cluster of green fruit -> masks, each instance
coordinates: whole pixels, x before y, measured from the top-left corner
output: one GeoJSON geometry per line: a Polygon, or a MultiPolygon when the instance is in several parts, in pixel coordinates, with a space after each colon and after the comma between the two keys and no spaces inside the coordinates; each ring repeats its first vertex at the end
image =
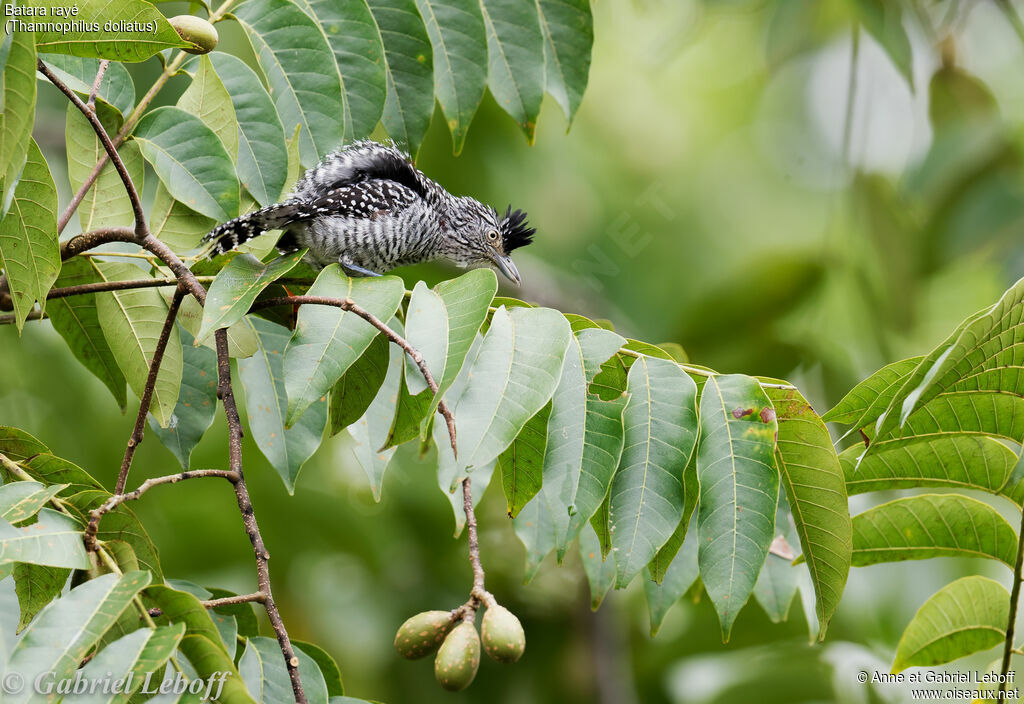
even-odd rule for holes
{"type": "Polygon", "coordinates": [[[474,679],[480,663],[481,642],[488,655],[497,662],[510,663],[518,661],[525,649],[525,634],[517,617],[492,599],[488,605],[481,624],[482,639],[477,633],[474,622],[476,610],[430,611],[417,614],[403,623],[396,634],[395,647],[399,654],[408,659],[418,659],[437,651],[435,662],[435,678],[442,687],[451,691],[464,690],[474,679]]]}

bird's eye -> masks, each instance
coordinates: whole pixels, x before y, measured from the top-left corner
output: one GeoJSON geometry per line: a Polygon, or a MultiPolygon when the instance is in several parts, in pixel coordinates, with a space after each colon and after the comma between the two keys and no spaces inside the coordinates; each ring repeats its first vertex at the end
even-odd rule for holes
{"type": "Polygon", "coordinates": [[[487,233],[488,240],[492,241],[497,241],[499,236],[498,232],[496,230],[492,230],[487,233]]]}

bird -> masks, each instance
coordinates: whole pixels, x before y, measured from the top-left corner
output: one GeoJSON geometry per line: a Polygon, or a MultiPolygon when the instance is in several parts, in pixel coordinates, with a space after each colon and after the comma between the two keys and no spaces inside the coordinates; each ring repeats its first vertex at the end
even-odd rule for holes
{"type": "Polygon", "coordinates": [[[531,243],[536,230],[528,226],[526,213],[508,207],[503,216],[491,207],[471,197],[453,195],[414,166],[410,156],[395,145],[362,139],[333,151],[304,173],[285,199],[219,225],[204,236],[212,258],[268,231],[280,229],[283,233],[276,246],[281,254],[307,249],[305,260],[317,270],[337,262],[347,275],[360,277],[379,276],[393,268],[442,258],[459,266],[492,265],[514,284],[521,285],[522,279],[510,255],[513,250],[531,243]]]}

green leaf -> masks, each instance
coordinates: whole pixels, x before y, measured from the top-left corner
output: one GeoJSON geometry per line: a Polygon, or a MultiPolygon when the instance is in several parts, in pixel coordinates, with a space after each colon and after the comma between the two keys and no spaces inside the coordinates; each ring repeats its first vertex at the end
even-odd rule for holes
{"type": "Polygon", "coordinates": [[[541,32],[537,0],[481,0],[482,12],[487,34],[489,69],[488,84],[499,105],[516,120],[532,144],[545,86],[544,38],[541,32]]]}
{"type": "Polygon", "coordinates": [[[186,331],[180,331],[183,350],[183,366],[182,381],[178,400],[172,415],[173,421],[167,428],[162,428],[153,416],[149,417],[150,427],[160,440],[177,458],[183,469],[189,469],[191,453],[213,421],[217,406],[217,354],[206,347],[195,347],[192,343],[192,337],[186,331]]]}
{"type": "MultiPolygon", "coordinates": [[[[78,216],[83,232],[105,227],[131,225],[134,221],[134,212],[123,183],[112,163],[107,163],[101,171],[94,184],[86,193],[78,209],[78,216]]],[[[106,152],[90,123],[74,105],[68,104],[67,111],[65,133],[69,181],[73,190],[77,191],[89,177],[96,163],[106,152]]],[[[130,139],[119,147],[118,152],[133,182],[141,194],[144,185],[144,163],[138,144],[130,139]]],[[[114,134],[120,126],[121,117],[112,109],[99,103],[97,107],[97,115],[109,134],[114,134]]]]}
{"type": "Polygon", "coordinates": [[[415,0],[433,47],[434,90],[452,137],[453,150],[456,155],[461,152],[469,125],[483,97],[487,80],[487,39],[479,0],[415,0]]]}
{"type": "Polygon", "coordinates": [[[531,418],[525,424],[510,446],[499,456],[497,465],[501,472],[503,487],[507,502],[507,514],[514,518],[524,505],[537,494],[541,487],[545,453],[548,437],[548,427],[552,406],[550,402],[531,418]]]}
{"type": "Polygon", "coordinates": [[[233,163],[238,161],[239,139],[239,125],[230,96],[224,84],[218,76],[208,55],[199,56],[199,60],[191,82],[177,102],[177,107],[197,117],[217,135],[233,163]]]}
{"type": "Polygon", "coordinates": [[[242,185],[263,206],[277,202],[286,184],[287,166],[288,161],[284,131],[273,102],[256,73],[237,57],[221,52],[214,52],[208,55],[231,100],[238,125],[238,148],[237,173],[242,185]]]}
{"type": "MultiPolygon", "coordinates": [[[[69,461],[54,456],[44,447],[31,444],[34,438],[16,431],[7,435],[0,442],[0,450],[11,459],[20,463],[22,469],[34,479],[44,484],[64,484],[68,486],[60,492],[59,496],[65,497],[83,490],[102,490],[102,486],[86,472],[69,461]],[[19,456],[19,452],[24,449],[33,449],[28,455],[19,456]]],[[[5,481],[17,481],[21,477],[15,477],[4,470],[5,481]]]]}
{"type": "MultiPolygon", "coordinates": [[[[393,447],[386,447],[392,420],[396,412],[396,398],[399,393],[399,385],[402,373],[402,358],[404,353],[399,347],[385,344],[383,361],[385,378],[375,391],[373,399],[360,417],[347,428],[354,441],[353,451],[357,461],[363,469],[368,478],[375,501],[380,500],[384,474],[395,452],[393,447]]],[[[354,371],[358,365],[354,365],[346,372],[346,376],[354,371]]],[[[392,330],[397,326],[397,321],[392,321],[392,330]]]]}
{"type": "Polygon", "coordinates": [[[389,135],[399,143],[404,143],[414,156],[418,152],[430,123],[434,108],[433,55],[429,36],[414,0],[366,0],[378,26],[385,53],[387,93],[381,120],[389,135]]]}
{"type": "Polygon", "coordinates": [[[146,596],[164,613],[156,620],[162,624],[185,624],[186,631],[179,648],[202,679],[206,679],[226,673],[223,691],[218,701],[224,704],[256,704],[246,687],[224,645],[208,611],[194,595],[161,585],[146,589],[146,596]]]}
{"type": "Polygon", "coordinates": [[[491,325],[472,364],[468,384],[455,409],[459,448],[459,464],[470,470],[483,466],[494,460],[513,440],[525,423],[547,403],[557,386],[563,361],[571,336],[569,325],[557,311],[544,308],[515,308],[510,311],[502,306],[494,313],[491,325]]]}
{"type": "MultiPolygon", "coordinates": [[[[149,369],[168,311],[166,303],[155,288],[142,288],[97,294],[96,302],[99,321],[110,349],[119,351],[115,358],[131,388],[141,399],[149,373],[149,369]]],[[[161,426],[168,427],[176,404],[182,376],[182,348],[177,328],[173,327],[171,332],[154,388],[151,409],[161,426]]],[[[141,270],[133,265],[119,262],[96,263],[97,270],[105,281],[141,279],[141,270]]]]}
{"type": "MultiPolygon", "coordinates": [[[[48,448],[29,433],[13,427],[0,425],[0,453],[4,454],[7,458],[15,462],[22,462],[36,455],[49,452],[48,448]]],[[[19,479],[11,477],[4,466],[0,465],[5,481],[16,481],[19,479]]]]}
{"type": "Polygon", "coordinates": [[[226,221],[239,215],[239,186],[231,158],[218,136],[197,117],[177,107],[164,106],[152,110],[140,119],[133,133],[144,156],[170,194],[189,208],[218,221],[226,221]]]}
{"type": "MultiPolygon", "coordinates": [[[[99,321],[95,293],[51,299],[48,304],[48,314],[53,327],[64,339],[74,356],[109,389],[120,408],[124,409],[126,404],[125,378],[105,337],[99,321]]],[[[103,281],[91,260],[75,257],[63,263],[55,286],[63,287],[103,281]]]]}
{"type": "Polygon", "coordinates": [[[611,539],[618,569],[617,587],[622,588],[652,560],[676,529],[683,515],[686,498],[682,478],[698,438],[697,391],[694,382],[673,362],[641,356],[630,368],[627,387],[629,398],[623,411],[624,445],[619,465],[610,488],[610,507],[611,539]]]}
{"type": "MultiPolygon", "coordinates": [[[[438,392],[423,415],[421,423],[421,438],[427,438],[428,426],[439,403],[451,387],[463,367],[470,349],[485,318],[497,287],[497,279],[492,269],[474,269],[454,279],[442,281],[432,291],[420,282],[414,288],[407,313],[407,339],[422,355],[438,386],[438,392]]],[[[426,388],[426,383],[418,369],[415,375],[405,377],[416,394],[426,388]]]]}
{"type": "Polygon", "coordinates": [[[589,0],[537,0],[541,27],[545,39],[544,52],[546,67],[546,90],[561,106],[570,124],[581,102],[588,78],[593,40],[593,22],[589,0]]]}
{"type": "MultiPolygon", "coordinates": [[[[912,413],[926,404],[942,392],[950,390],[961,379],[979,371],[1008,364],[1007,355],[1013,356],[1012,349],[1007,351],[1003,335],[1014,335],[1020,327],[1021,312],[1024,308],[1024,278],[1007,290],[997,303],[965,320],[952,335],[924,358],[918,366],[905,380],[885,411],[877,417],[877,436],[884,437],[898,425],[903,426],[912,413]]],[[[876,419],[867,416],[863,422],[870,422],[876,419]]]]}
{"type": "Polygon", "coordinates": [[[14,563],[13,568],[13,575],[15,582],[15,589],[20,609],[20,618],[17,628],[18,632],[22,631],[42,609],[60,595],[71,573],[71,569],[23,563],[14,563]]]}
{"type": "Polygon", "coordinates": [[[325,399],[314,401],[304,415],[290,427],[285,426],[285,416],[287,408],[285,365],[286,348],[290,333],[285,327],[254,317],[251,322],[259,339],[259,349],[254,356],[239,361],[239,369],[245,391],[246,409],[251,433],[261,451],[278,472],[290,494],[294,489],[294,483],[302,466],[319,447],[326,423],[327,407],[325,399]]]}
{"type": "Polygon", "coordinates": [[[545,494],[550,492],[553,502],[568,506],[568,512],[555,514],[560,534],[557,543],[559,562],[570,544],[607,496],[622,453],[624,441],[622,414],[627,399],[624,395],[612,401],[603,401],[588,389],[605,361],[609,359],[622,344],[623,338],[609,331],[593,329],[581,331],[574,335],[567,352],[559,384],[553,396],[553,411],[549,428],[543,481],[545,494]]]}
{"type": "MultiPolygon", "coordinates": [[[[284,373],[288,402],[286,427],[293,425],[310,405],[323,398],[334,384],[363,353],[377,333],[377,329],[354,313],[326,305],[304,305],[299,310],[295,330],[284,354],[284,373]]],[[[390,320],[401,302],[405,291],[402,280],[392,276],[358,279],[346,277],[334,263],[323,270],[307,293],[312,296],[322,296],[341,299],[350,299],[381,320],[390,320]]]]}
{"type": "Polygon", "coordinates": [[[341,671],[331,655],[317,645],[301,641],[293,641],[295,646],[314,661],[324,679],[329,697],[341,697],[344,693],[341,671]]]}
{"type": "Polygon", "coordinates": [[[198,247],[203,236],[217,224],[217,220],[198,213],[175,199],[162,183],[158,183],[151,210],[149,224],[151,232],[177,253],[185,253],[198,247]]]}
{"type": "Polygon", "coordinates": [[[55,496],[64,489],[65,485],[48,486],[34,481],[17,481],[0,486],[0,518],[10,523],[14,524],[27,520],[32,517],[55,496]]]}
{"type": "Polygon", "coordinates": [[[388,370],[389,352],[389,341],[381,333],[373,338],[365,353],[357,359],[334,385],[330,397],[330,419],[332,436],[359,420],[367,410],[383,384],[388,370]]]}
{"type": "Polygon", "coordinates": [[[1007,446],[995,439],[985,436],[948,434],[925,442],[909,443],[895,443],[886,449],[859,458],[864,454],[864,445],[856,445],[846,449],[839,457],[844,473],[847,490],[851,495],[880,490],[925,487],[971,488],[1004,495],[1021,506],[1021,498],[1013,492],[1018,483],[1012,480],[1018,457],[1007,446]]]}
{"type": "MultiPolygon", "coordinates": [[[[227,328],[227,332],[229,356],[236,358],[246,358],[255,354],[258,347],[258,340],[248,317],[243,318],[227,328]]],[[[194,336],[200,331],[204,317],[204,308],[191,296],[185,298],[181,305],[177,319],[180,326],[190,334],[194,336]]],[[[215,340],[209,336],[201,345],[211,350],[216,350],[215,340]]],[[[168,289],[163,289],[165,297],[171,293],[168,289]]]]}
{"type": "Polygon", "coordinates": [[[184,624],[154,628],[140,628],[122,637],[103,648],[81,669],[81,679],[91,682],[117,681],[131,676],[131,685],[122,697],[117,694],[99,691],[69,698],[77,704],[109,704],[127,699],[127,695],[139,690],[145,683],[146,675],[163,667],[174,653],[185,631],[184,624]]]}
{"type": "Polygon", "coordinates": [[[1008,522],[992,507],[978,500],[955,494],[924,494],[893,500],[853,517],[853,566],[862,566],[884,562],[941,557],[985,557],[1001,561],[1012,568],[1016,557],[1017,535],[1008,522]]]}
{"type": "Polygon", "coordinates": [[[852,539],[846,487],[842,469],[826,426],[796,389],[767,389],[778,417],[778,439],[775,458],[816,594],[816,609],[820,627],[819,638],[824,638],[828,624],[842,596],[849,570],[852,539]]]}
{"type": "Polygon", "coordinates": [[[859,421],[866,414],[870,413],[869,409],[878,406],[878,412],[884,410],[901,385],[906,376],[918,366],[923,357],[917,356],[891,363],[861,382],[845,395],[839,403],[821,418],[827,422],[836,422],[858,427],[862,425],[859,421]]]}
{"type": "Polygon", "coordinates": [[[431,394],[425,390],[413,395],[408,388],[411,381],[415,379],[422,379],[421,372],[417,369],[413,370],[408,363],[403,365],[402,376],[394,409],[394,413],[387,437],[382,447],[385,449],[395,447],[418,437],[420,433],[420,422],[425,419],[425,415],[431,403],[431,394]]]}
{"type": "Polygon", "coordinates": [[[56,567],[63,567],[79,569],[88,569],[89,563],[82,540],[82,527],[72,519],[52,509],[44,508],[39,512],[37,522],[18,529],[5,520],[0,520],[0,563],[13,562],[21,562],[56,567]]]}
{"type": "Polygon", "coordinates": [[[900,4],[881,0],[851,0],[855,13],[864,27],[878,42],[888,55],[894,66],[907,82],[911,90],[914,90],[913,69],[913,55],[910,41],[902,20],[902,8],[900,4]]]}
{"type": "Polygon", "coordinates": [[[380,33],[366,0],[299,0],[298,4],[318,20],[334,53],[335,59],[343,77],[346,102],[346,134],[350,140],[366,138],[375,128],[382,115],[387,89],[386,84],[384,52],[380,33]]]}
{"type": "MultiPolygon", "coordinates": [[[[95,58],[56,54],[51,54],[44,59],[50,70],[70,88],[81,96],[87,96],[91,93],[93,84],[98,71],[100,60],[95,58]]],[[[112,61],[107,67],[96,94],[97,101],[101,101],[114,108],[123,116],[129,114],[135,102],[135,87],[131,75],[122,63],[112,61]]],[[[39,80],[47,80],[40,73],[39,80]]]]}
{"type": "MultiPolygon", "coordinates": [[[[121,62],[136,62],[143,61],[164,49],[183,48],[194,46],[183,40],[154,6],[142,0],[121,0],[114,6],[107,0],[81,0],[74,4],[78,9],[75,28],[61,27],[59,21],[45,31],[36,31],[36,48],[41,53],[53,53],[113,60],[121,62]]],[[[22,0],[21,5],[48,8],[53,6],[52,0],[22,0]]]]}
{"type": "Polygon", "coordinates": [[[209,289],[205,305],[202,326],[196,338],[196,344],[201,344],[218,329],[229,327],[243,318],[259,294],[269,285],[294,268],[307,252],[303,250],[280,256],[265,264],[249,254],[242,254],[233,258],[216,276],[209,289]]]}
{"type": "MultiPolygon", "coordinates": [[[[791,559],[787,559],[770,552],[754,589],[754,596],[773,623],[785,622],[788,618],[790,606],[798,588],[799,571],[791,559]]],[[[797,536],[790,521],[790,508],[785,496],[780,492],[779,505],[776,515],[776,535],[791,545],[796,544],[797,536]]]]}
{"type": "Polygon", "coordinates": [[[18,182],[28,154],[35,114],[37,88],[36,83],[36,51],[31,33],[18,31],[7,33],[5,27],[5,34],[0,47],[0,104],[3,108],[0,112],[0,216],[6,215],[10,198],[18,182]]]}
{"type": "Polygon", "coordinates": [[[684,541],[678,554],[668,567],[660,583],[654,580],[649,568],[645,568],[644,591],[647,601],[650,620],[650,633],[652,637],[656,635],[667,613],[691,587],[698,577],[697,544],[695,536],[688,541],[684,541]]]}
{"type": "Polygon", "coordinates": [[[600,606],[609,590],[615,582],[616,574],[616,567],[614,561],[603,558],[600,542],[592,527],[588,525],[581,530],[579,537],[579,544],[581,557],[590,588],[592,610],[596,611],[600,606]]]}
{"type": "Polygon", "coordinates": [[[48,166],[35,141],[31,140],[28,148],[27,159],[8,211],[0,222],[0,267],[4,270],[12,297],[18,330],[22,329],[27,316],[37,300],[45,310],[46,294],[57,277],[60,267],[60,259],[56,228],[57,194],[48,166]]]}
{"type": "Polygon", "coordinates": [[[289,0],[248,0],[233,12],[244,28],[267,80],[286,134],[297,125],[301,126],[300,149],[302,165],[311,166],[342,142],[345,135],[344,115],[346,110],[340,75],[333,53],[317,23],[289,0]]]}
{"type": "Polygon", "coordinates": [[[774,521],[779,492],[779,471],[775,465],[775,437],[779,427],[772,404],[756,380],[742,375],[723,375],[708,377],[701,396],[700,413],[701,440],[697,463],[701,494],[698,509],[698,526],[700,572],[707,591],[718,612],[724,641],[728,641],[736,617],[752,592],[774,536],[774,521]]]}
{"type": "MultiPolygon", "coordinates": [[[[55,682],[73,676],[82,661],[109,628],[115,624],[123,611],[130,606],[134,597],[151,582],[149,573],[135,571],[121,575],[107,574],[85,582],[45,608],[25,633],[11,654],[8,664],[8,671],[20,673],[28,683],[50,672],[55,682]]],[[[5,694],[5,702],[32,702],[34,694],[29,686],[22,692],[5,694]]]]}
{"type": "MultiPolygon", "coordinates": [[[[255,637],[248,639],[245,651],[239,663],[239,672],[247,687],[261,704],[292,704],[295,700],[290,679],[282,653],[276,640],[268,637],[255,637]]],[[[299,661],[299,673],[308,701],[312,704],[326,704],[328,697],[327,684],[315,661],[301,649],[296,649],[295,654],[299,661]]]]}
{"type": "Polygon", "coordinates": [[[1009,595],[1004,587],[994,580],[978,576],[969,576],[957,580],[939,590],[923,604],[905,630],[898,645],[892,671],[899,672],[914,666],[931,666],[947,663],[975,652],[989,649],[1004,640],[1009,611],[1009,595]]]}

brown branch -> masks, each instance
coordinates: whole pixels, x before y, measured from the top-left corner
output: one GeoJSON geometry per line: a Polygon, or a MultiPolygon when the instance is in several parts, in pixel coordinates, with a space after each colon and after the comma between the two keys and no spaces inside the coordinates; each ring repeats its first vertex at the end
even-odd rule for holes
{"type": "Polygon", "coordinates": [[[214,332],[218,359],[218,394],[223,404],[229,427],[229,468],[239,476],[234,485],[236,497],[246,531],[254,550],[257,567],[257,581],[259,590],[264,596],[264,606],[285,659],[296,702],[300,704],[306,703],[298,669],[299,663],[273,596],[270,580],[268,564],[270,557],[260,532],[242,469],[241,443],[242,435],[241,424],[231,384],[230,361],[226,330],[222,328],[214,332]]]}
{"type": "Polygon", "coordinates": [[[100,61],[96,75],[86,104],[89,109],[95,111],[95,101],[102,81],[110,62],[111,61],[105,59],[100,61]]]}
{"type": "MultiPolygon", "coordinates": [[[[142,440],[145,420],[163,353],[180,303],[186,293],[191,293],[201,305],[206,301],[206,290],[176,254],[150,234],[137,190],[118,153],[116,148],[130,132],[146,107],[169,77],[177,70],[186,55],[179,52],[136,107],[114,140],[110,138],[92,110],[50,72],[42,61],[38,61],[38,68],[87,118],[104,146],[106,156],[98,161],[89,177],[76,194],[72,203],[61,217],[60,228],[64,226],[108,159],[113,162],[132,204],[135,215],[134,241],[157,256],[172,270],[179,282],[151,367],[135,428],[129,440],[115,493],[122,495],[135,446],[142,440]]],[[[229,427],[230,471],[235,478],[234,487],[243,522],[256,556],[258,585],[268,617],[276,634],[288,670],[297,704],[305,704],[306,700],[298,669],[299,663],[272,595],[268,567],[269,555],[261,537],[242,471],[241,442],[242,433],[240,420],[232,389],[226,331],[222,329],[215,333],[218,362],[218,395],[222,400],[229,427]]],[[[211,17],[211,22],[223,16],[234,0],[227,0],[211,17]]]]}
{"type": "MultiPolygon", "coordinates": [[[[403,337],[374,315],[351,300],[320,296],[301,295],[269,298],[256,303],[251,310],[280,306],[289,306],[309,304],[333,306],[351,312],[367,321],[381,332],[392,342],[400,347],[418,367],[432,393],[437,395],[439,388],[420,353],[403,337]]],[[[442,399],[438,405],[438,410],[445,419],[449,434],[453,454],[457,457],[456,430],[453,414],[442,399]]]]}
{"type": "Polygon", "coordinates": [[[126,227],[111,227],[94,230],[77,235],[62,243],[60,249],[60,254],[62,261],[81,253],[111,242],[122,242],[137,243],[138,239],[133,229],[126,227]]]}
{"type": "MultiPolygon", "coordinates": [[[[0,325],[13,324],[17,321],[16,314],[12,313],[6,313],[4,314],[0,314],[0,325]]],[[[48,318],[41,310],[36,309],[29,312],[26,316],[25,320],[40,320],[48,318]]]]}
{"type": "Polygon", "coordinates": [[[96,546],[96,537],[102,517],[116,509],[120,504],[138,499],[151,488],[165,484],[173,484],[185,480],[203,478],[224,478],[232,482],[237,481],[238,475],[231,471],[209,469],[185,471],[176,474],[147,479],[134,490],[126,493],[115,493],[103,504],[90,512],[90,520],[84,532],[84,539],[88,549],[94,550],[96,546]]]}
{"type": "MultiPolygon", "coordinates": [[[[266,600],[266,596],[262,591],[249,594],[232,596],[200,601],[201,605],[209,609],[215,609],[219,607],[248,603],[257,603],[264,604],[266,600]]],[[[161,616],[163,612],[158,608],[153,608],[148,611],[148,615],[155,618],[161,616]]]]}
{"type": "Polygon", "coordinates": [[[140,405],[133,431],[129,438],[115,487],[114,494],[122,494],[125,488],[128,474],[137,446],[143,441],[146,418],[150,408],[161,363],[185,292],[180,287],[175,293],[169,306],[167,315],[151,361],[147,378],[141,397],[140,405]]]}
{"type": "Polygon", "coordinates": [[[117,146],[112,141],[95,112],[88,107],[74,92],[54,75],[42,60],[37,59],[37,69],[70,100],[89,121],[101,142],[108,157],[113,164],[123,183],[132,206],[135,217],[135,235],[140,239],[148,235],[148,227],[145,215],[138,192],[126,168],[117,151],[117,146]]]}
{"type": "Polygon", "coordinates": [[[83,284],[53,289],[46,295],[48,299],[64,298],[79,295],[113,291],[132,290],[159,287],[176,286],[180,283],[175,279],[142,279],[138,280],[106,281],[83,284]]]}

